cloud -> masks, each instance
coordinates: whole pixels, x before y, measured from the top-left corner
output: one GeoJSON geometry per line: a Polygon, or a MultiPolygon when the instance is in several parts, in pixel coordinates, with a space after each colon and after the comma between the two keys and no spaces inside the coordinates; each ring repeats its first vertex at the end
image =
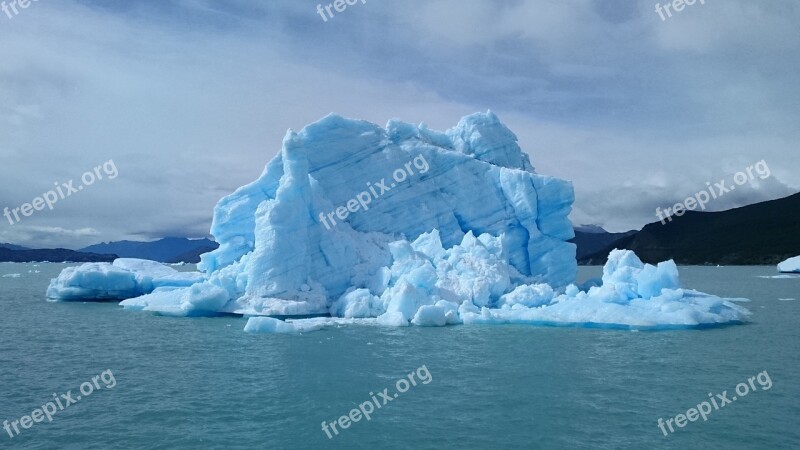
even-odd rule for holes
{"type": "Polygon", "coordinates": [[[47,248],[62,247],[63,242],[70,242],[74,248],[87,246],[91,243],[96,243],[101,234],[99,231],[92,228],[68,229],[57,227],[27,225],[15,225],[15,227],[10,229],[3,229],[0,233],[0,242],[7,243],[15,243],[32,248],[47,248]]]}
{"type": "Polygon", "coordinates": [[[757,4],[743,0],[695,6],[664,22],[648,7],[595,0],[435,2],[420,0],[358,4],[324,23],[316,13],[316,3],[289,1],[207,0],[73,1],[39,3],[0,25],[0,47],[5,55],[0,70],[0,206],[15,207],[113,157],[121,175],[58,204],[54,211],[41,212],[14,226],[0,229],[18,243],[31,243],[42,234],[28,226],[67,230],[95,229],[98,236],[55,233],[50,241],[72,248],[85,239],[157,238],[165,234],[199,236],[207,232],[214,204],[221,197],[257,177],[277,151],[287,128],[299,129],[333,111],[382,124],[394,117],[445,130],[465,114],[492,109],[516,132],[540,172],[574,180],[577,194],[575,220],[620,229],[639,228],[655,206],[674,204],[676,192],[691,194],[711,176],[766,158],[778,186],[762,192],[776,196],[800,188],[796,143],[800,137],[799,38],[794,27],[800,17],[799,8],[788,0],[757,4]]]}

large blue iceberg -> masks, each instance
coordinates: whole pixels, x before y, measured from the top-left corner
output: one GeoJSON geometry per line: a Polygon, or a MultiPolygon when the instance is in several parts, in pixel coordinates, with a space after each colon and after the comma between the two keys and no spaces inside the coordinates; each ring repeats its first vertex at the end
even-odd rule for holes
{"type": "MultiPolygon", "coordinates": [[[[132,290],[106,289],[115,296],[136,291],[120,304],[126,308],[187,317],[228,313],[252,316],[245,330],[275,332],[307,331],[333,324],[367,324],[387,326],[438,326],[466,323],[594,324],[640,328],[710,325],[744,321],[749,313],[732,301],[680,288],[677,269],[672,261],[653,266],[643,264],[632,252],[615,250],[604,270],[602,285],[582,290],[574,285],[577,269],[572,227],[568,218],[574,198],[571,182],[537,174],[513,133],[492,112],[465,116],[455,128],[442,132],[393,120],[384,128],[368,122],[331,115],[297,132],[288,131],[280,151],[257,180],[221,200],[216,207],[211,231],[220,248],[201,257],[202,279],[187,286],[184,279],[162,282],[144,293],[140,283],[132,290]],[[324,316],[283,321],[276,316],[324,316]]],[[[97,280],[116,280],[94,266],[88,265],[67,270],[50,284],[49,298],[74,301],[81,291],[80,279],[92,280],[91,292],[104,292],[97,280]]]]}

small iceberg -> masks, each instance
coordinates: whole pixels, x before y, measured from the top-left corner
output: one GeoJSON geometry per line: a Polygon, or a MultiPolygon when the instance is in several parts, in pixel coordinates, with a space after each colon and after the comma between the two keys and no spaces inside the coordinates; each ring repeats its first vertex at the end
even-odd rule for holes
{"type": "Polygon", "coordinates": [[[46,293],[49,299],[63,301],[111,300],[118,301],[140,296],[157,291],[190,286],[203,280],[205,276],[198,272],[179,272],[161,263],[145,260],[129,258],[120,258],[111,263],[89,263],[64,269],[56,279],[52,279],[46,293]]]}
{"type": "Polygon", "coordinates": [[[800,256],[796,256],[788,259],[778,264],[778,271],[782,273],[800,273],[800,256]]]}

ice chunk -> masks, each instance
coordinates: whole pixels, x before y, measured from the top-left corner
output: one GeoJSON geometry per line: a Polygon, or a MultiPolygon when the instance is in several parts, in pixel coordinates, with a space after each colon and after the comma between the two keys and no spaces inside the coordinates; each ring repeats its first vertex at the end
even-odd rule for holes
{"type": "Polygon", "coordinates": [[[778,270],[783,273],[800,273],[800,256],[796,256],[788,259],[778,264],[778,270]]]}
{"type": "Polygon", "coordinates": [[[671,259],[670,261],[662,262],[655,266],[648,264],[636,275],[638,297],[649,298],[659,296],[664,289],[680,289],[679,275],[677,267],[671,259]]]}
{"type": "Polygon", "coordinates": [[[337,317],[352,318],[378,317],[383,311],[383,307],[378,297],[374,295],[367,289],[356,289],[345,294],[337,301],[332,304],[330,308],[330,314],[337,317]]]}
{"type": "Polygon", "coordinates": [[[439,327],[447,325],[458,324],[462,323],[458,313],[458,305],[452,302],[441,300],[434,305],[423,305],[417,310],[412,321],[413,324],[418,326],[439,327]]]}
{"type": "Polygon", "coordinates": [[[255,333],[302,333],[309,332],[331,327],[342,327],[351,325],[364,326],[379,326],[378,320],[374,318],[366,319],[361,319],[353,318],[349,319],[341,318],[322,317],[298,319],[287,319],[284,321],[270,317],[252,317],[248,319],[245,331],[255,333]]]}
{"type": "Polygon", "coordinates": [[[51,280],[47,293],[48,298],[63,301],[90,300],[121,300],[135,297],[150,293],[158,288],[181,287],[190,286],[203,280],[203,274],[196,272],[179,272],[163,264],[151,261],[127,258],[120,258],[111,263],[91,263],[65,268],[56,279],[51,280]]]}
{"type": "Polygon", "coordinates": [[[149,294],[122,301],[120,305],[127,309],[150,311],[169,315],[188,316],[209,316],[218,315],[228,300],[228,294],[224,289],[211,283],[203,282],[184,288],[158,290],[149,294]]]}
{"type": "Polygon", "coordinates": [[[413,325],[424,326],[443,326],[447,324],[446,310],[443,306],[429,305],[422,305],[416,312],[412,321],[413,325]]]}
{"type": "Polygon", "coordinates": [[[458,309],[459,311],[459,305],[455,303],[443,300],[439,300],[435,306],[443,309],[445,314],[446,324],[448,325],[461,324],[462,322],[459,316],[458,309]]]}
{"type": "Polygon", "coordinates": [[[535,285],[522,285],[517,287],[511,292],[502,296],[497,306],[506,306],[510,307],[517,304],[529,307],[537,307],[547,305],[551,303],[555,295],[555,293],[550,285],[542,284],[535,285]]]}
{"type": "MultiPolygon", "coordinates": [[[[702,326],[745,321],[750,313],[744,308],[733,303],[734,299],[724,299],[694,291],[680,289],[677,269],[672,261],[664,262],[656,266],[642,264],[633,252],[614,250],[609,256],[607,263],[604,267],[603,284],[582,292],[574,286],[569,286],[565,293],[554,298],[552,303],[535,308],[524,304],[525,286],[520,286],[511,294],[503,297],[504,307],[499,309],[482,308],[479,312],[462,310],[460,314],[464,323],[525,323],[543,325],[577,325],[619,328],[653,329],[702,326]],[[509,299],[514,299],[519,294],[524,301],[515,301],[509,305],[509,299]]],[[[534,299],[536,295],[531,293],[528,298],[534,299]]]]}
{"type": "Polygon", "coordinates": [[[404,280],[389,290],[385,291],[383,298],[384,298],[386,311],[390,313],[401,313],[405,321],[411,320],[415,316],[416,312],[420,307],[433,302],[427,291],[420,287],[415,286],[404,280]]]}
{"type": "Polygon", "coordinates": [[[299,331],[293,324],[269,317],[251,317],[248,321],[244,329],[245,332],[256,333],[297,333],[299,331]]]}
{"type": "Polygon", "coordinates": [[[382,326],[391,327],[402,327],[409,326],[409,322],[406,318],[403,313],[399,312],[388,312],[381,315],[377,318],[377,323],[382,326]]]}
{"type": "Polygon", "coordinates": [[[727,300],[693,291],[675,290],[664,289],[659,296],[647,299],[639,298],[620,303],[613,291],[597,291],[575,297],[560,296],[553,305],[538,308],[482,309],[480,313],[461,314],[463,321],[468,324],[485,323],[524,323],[536,325],[574,325],[634,329],[660,329],[694,327],[744,321],[749,314],[747,310],[727,300]]]}

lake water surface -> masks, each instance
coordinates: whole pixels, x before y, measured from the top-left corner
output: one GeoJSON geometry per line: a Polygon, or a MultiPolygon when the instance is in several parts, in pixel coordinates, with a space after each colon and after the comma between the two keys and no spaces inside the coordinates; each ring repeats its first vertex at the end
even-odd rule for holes
{"type": "MultiPolygon", "coordinates": [[[[90,395],[13,438],[0,429],[0,448],[46,449],[347,448],[708,448],[800,448],[800,326],[800,278],[764,278],[776,275],[774,267],[680,267],[683,286],[722,296],[751,298],[752,323],[712,329],[650,332],[521,326],[468,326],[394,329],[350,326],[296,335],[254,335],[243,332],[245,318],[175,318],[125,311],[115,304],[46,302],[43,296],[49,280],[66,266],[62,264],[0,264],[0,420],[17,420],[62,393],[80,394],[79,386],[110,369],[116,384],[110,389],[101,380],[90,395]],[[371,420],[360,419],[329,439],[320,424],[333,422],[387,388],[396,393],[396,381],[423,366],[430,372],[429,384],[418,383],[371,414],[371,420]],[[748,394],[665,437],[657,423],[682,413],[717,394],[736,395],[735,386],[766,370],[772,385],[767,391],[756,381],[748,394]]],[[[599,276],[601,267],[583,267],[579,279],[599,276]]]]}

